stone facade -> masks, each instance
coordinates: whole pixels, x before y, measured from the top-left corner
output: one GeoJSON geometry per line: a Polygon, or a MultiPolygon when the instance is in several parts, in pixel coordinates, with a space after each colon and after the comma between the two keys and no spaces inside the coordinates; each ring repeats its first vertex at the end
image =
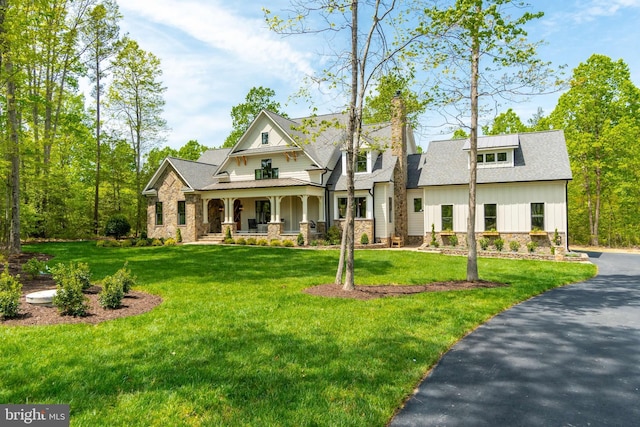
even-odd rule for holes
{"type": "Polygon", "coordinates": [[[392,100],[391,138],[392,154],[397,157],[397,162],[394,171],[394,216],[395,236],[401,237],[403,242],[407,242],[408,232],[407,189],[407,178],[408,174],[407,163],[406,118],[405,110],[403,101],[398,93],[392,100]]]}
{"type": "MultiPolygon", "coordinates": [[[[369,243],[373,243],[374,223],[373,219],[360,219],[356,218],[354,221],[354,244],[360,244],[363,234],[367,233],[366,234],[369,239],[369,243]]],[[[344,230],[344,220],[335,220],[334,224],[342,230],[344,230]]]]}
{"type": "MultiPolygon", "coordinates": [[[[566,253],[566,237],[565,233],[558,233],[558,242],[554,242],[555,237],[555,233],[551,232],[535,233],[528,233],[478,232],[476,235],[476,242],[483,238],[488,239],[488,250],[496,250],[495,241],[500,238],[504,244],[502,252],[530,253],[528,245],[532,241],[535,245],[533,253],[557,255],[562,255],[566,253]],[[517,242],[517,251],[511,249],[511,242],[517,242]]],[[[443,247],[455,247],[463,250],[467,250],[467,234],[464,232],[443,232],[434,234],[438,246],[443,247]],[[452,245],[453,235],[457,240],[457,245],[452,245]]],[[[427,233],[424,237],[423,244],[428,245],[432,245],[432,237],[431,233],[427,233]]],[[[480,243],[478,243],[478,250],[481,250],[480,243]]]]}

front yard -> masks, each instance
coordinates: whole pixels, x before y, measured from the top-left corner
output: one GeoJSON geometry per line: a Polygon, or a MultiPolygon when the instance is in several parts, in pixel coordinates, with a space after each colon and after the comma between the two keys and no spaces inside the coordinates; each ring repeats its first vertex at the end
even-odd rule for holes
{"type": "MultiPolygon", "coordinates": [[[[518,260],[480,259],[479,268],[482,280],[506,283],[507,287],[429,293],[365,300],[320,297],[304,293],[305,288],[333,282],[338,255],[336,250],[299,250],[284,248],[201,246],[126,248],[96,248],[94,243],[56,243],[25,246],[25,250],[55,255],[50,263],[74,261],[88,262],[95,282],[119,269],[125,260],[138,279],[138,290],[161,296],[164,302],[146,314],[99,323],[40,326],[0,326],[0,403],[70,403],[72,426],[325,425],[384,426],[420,380],[450,346],[487,319],[514,304],[553,287],[589,278],[596,272],[593,265],[518,260]]],[[[356,284],[361,285],[412,285],[464,279],[466,258],[416,252],[377,250],[356,252],[356,284]]]]}

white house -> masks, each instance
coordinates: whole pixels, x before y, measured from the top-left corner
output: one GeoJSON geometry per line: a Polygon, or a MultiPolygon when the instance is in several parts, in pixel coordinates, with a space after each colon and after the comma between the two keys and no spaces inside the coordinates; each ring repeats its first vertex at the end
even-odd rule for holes
{"type": "MultiPolygon", "coordinates": [[[[233,236],[248,235],[270,239],[295,239],[300,232],[307,242],[322,236],[331,225],[342,225],[346,204],[345,157],[343,151],[347,115],[341,114],[295,119],[289,119],[263,110],[233,148],[209,150],[196,162],[172,158],[166,158],[143,191],[148,199],[148,237],[175,237],[178,228],[185,243],[213,237],[221,238],[228,228],[233,236]]],[[[363,130],[363,150],[358,157],[355,179],[356,241],[366,232],[371,242],[390,243],[394,235],[405,244],[430,243],[433,229],[439,242],[445,244],[456,233],[460,246],[464,247],[468,206],[469,144],[467,140],[432,141],[426,153],[418,153],[410,126],[406,127],[401,98],[395,98],[392,122],[365,126],[363,130]]],[[[563,131],[542,132],[480,138],[478,144],[477,233],[525,243],[536,238],[543,247],[556,234],[566,244],[567,222],[567,204],[566,187],[571,174],[563,131]]]]}

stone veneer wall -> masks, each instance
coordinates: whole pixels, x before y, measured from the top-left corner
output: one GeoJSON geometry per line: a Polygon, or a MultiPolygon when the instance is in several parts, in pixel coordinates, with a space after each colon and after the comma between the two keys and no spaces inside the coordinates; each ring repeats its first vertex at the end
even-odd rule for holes
{"type": "MultiPolygon", "coordinates": [[[[154,197],[148,197],[147,214],[147,233],[149,238],[175,238],[177,227],[177,201],[186,201],[185,196],[182,190],[184,184],[173,170],[168,168],[158,182],[162,184],[156,189],[158,195],[154,197]],[[155,206],[156,202],[163,202],[163,225],[155,225],[155,206]]],[[[186,242],[184,234],[182,240],[186,242]]]]}
{"type": "MultiPolygon", "coordinates": [[[[369,239],[369,244],[374,243],[373,237],[374,235],[374,221],[371,219],[354,219],[354,244],[356,245],[360,244],[361,239],[362,235],[366,233],[369,239]]],[[[344,220],[334,220],[334,224],[344,231],[344,220]]]]}
{"type": "MultiPolygon", "coordinates": [[[[498,234],[478,232],[476,235],[476,241],[482,238],[487,238],[489,241],[489,250],[495,250],[495,240],[501,238],[504,242],[503,252],[512,252],[510,245],[510,241],[517,241],[519,245],[518,253],[528,253],[527,244],[532,241],[536,243],[535,253],[551,254],[553,246],[555,254],[564,254],[566,251],[566,233],[559,233],[560,245],[553,244],[554,232],[549,232],[545,234],[515,233],[508,233],[498,232],[498,234]]],[[[450,233],[440,233],[436,232],[436,240],[439,246],[450,247],[451,245],[450,241],[451,237],[450,233]]],[[[458,243],[456,247],[462,249],[467,249],[467,245],[466,232],[455,232],[458,239],[458,243]]],[[[427,233],[424,237],[423,244],[431,245],[431,233],[427,233]]],[[[478,242],[478,251],[482,250],[478,242]]]]}

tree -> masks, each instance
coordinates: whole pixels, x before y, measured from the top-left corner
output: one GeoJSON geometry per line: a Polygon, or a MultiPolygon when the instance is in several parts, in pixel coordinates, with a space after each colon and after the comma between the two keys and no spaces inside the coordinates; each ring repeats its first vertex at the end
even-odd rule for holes
{"type": "MultiPolygon", "coordinates": [[[[633,182],[637,184],[638,175],[633,173],[631,164],[637,164],[640,154],[637,143],[637,136],[640,129],[640,91],[631,81],[629,68],[622,60],[614,61],[604,55],[593,55],[574,70],[569,90],[561,96],[557,106],[550,116],[550,120],[556,128],[564,129],[575,181],[570,185],[570,192],[577,210],[584,212],[583,222],[588,222],[589,243],[597,246],[600,242],[600,234],[603,198],[629,199],[630,188],[623,189],[615,184],[633,182]]],[[[621,216],[620,207],[614,205],[610,207],[611,218],[621,216]]],[[[574,216],[575,227],[582,218],[574,216]]]]}
{"type": "Polygon", "coordinates": [[[116,118],[120,120],[121,126],[118,130],[131,145],[134,155],[136,178],[135,182],[137,198],[136,220],[135,225],[136,235],[142,228],[142,208],[144,201],[142,194],[142,162],[144,153],[163,140],[166,129],[166,122],[162,117],[164,103],[163,94],[167,89],[160,82],[161,73],[160,60],[154,55],[141,49],[136,41],[125,38],[113,64],[113,81],[108,94],[110,109],[116,118]]]}
{"type": "Polygon", "coordinates": [[[280,104],[274,101],[275,93],[272,89],[260,86],[251,88],[248,93],[244,102],[233,107],[231,113],[233,130],[225,141],[222,147],[233,147],[250,126],[253,121],[262,110],[268,110],[286,117],[286,114],[280,111],[280,104]]]}
{"type": "Polygon", "coordinates": [[[94,208],[93,212],[94,232],[97,236],[99,229],[99,210],[101,155],[101,97],[104,92],[104,80],[107,76],[107,72],[109,68],[109,61],[116,53],[117,42],[119,38],[119,30],[118,21],[120,17],[117,5],[113,0],[105,0],[92,9],[82,29],[82,37],[85,45],[84,52],[90,80],[93,84],[92,96],[95,100],[95,142],[96,146],[94,208]]]}
{"type": "Polygon", "coordinates": [[[519,116],[510,108],[506,112],[499,114],[494,120],[491,126],[482,126],[483,134],[488,135],[497,135],[512,134],[526,132],[530,130],[527,126],[523,124],[519,116]]]}
{"type": "Polygon", "coordinates": [[[328,42],[336,53],[334,63],[319,77],[310,78],[313,82],[326,82],[331,87],[347,87],[348,100],[346,109],[348,117],[346,127],[344,146],[346,161],[347,202],[339,262],[335,279],[335,284],[343,284],[343,290],[355,290],[354,277],[354,224],[355,164],[361,143],[364,103],[368,88],[373,80],[382,76],[384,67],[393,58],[394,54],[402,50],[402,45],[391,50],[386,42],[385,27],[384,23],[391,20],[398,4],[395,0],[386,2],[379,0],[368,2],[353,0],[345,3],[325,2],[320,3],[292,1],[292,15],[287,21],[271,15],[270,11],[266,10],[271,29],[284,34],[316,34],[328,32],[333,38],[328,42]],[[359,12],[360,5],[364,6],[366,14],[371,20],[365,31],[361,32],[359,28],[361,18],[359,12]],[[311,27],[316,22],[321,22],[327,26],[316,29],[311,27]],[[341,40],[335,35],[343,33],[349,37],[341,40]]]}
{"type": "Polygon", "coordinates": [[[190,140],[183,146],[178,150],[177,157],[188,160],[198,160],[205,151],[209,150],[209,147],[202,145],[196,140],[190,140]]]}
{"type": "Polygon", "coordinates": [[[555,85],[554,74],[548,64],[538,59],[536,53],[538,43],[529,43],[526,39],[527,34],[524,28],[527,22],[542,17],[542,13],[525,12],[520,17],[512,18],[509,13],[524,6],[520,0],[451,0],[445,8],[437,5],[425,8],[423,21],[416,32],[425,36],[424,44],[420,45],[427,54],[426,67],[440,71],[440,77],[434,86],[435,98],[442,108],[453,107],[447,114],[454,120],[457,126],[468,128],[470,137],[470,168],[467,237],[469,252],[467,263],[467,281],[479,281],[475,230],[476,210],[477,154],[478,124],[479,115],[488,106],[480,102],[481,98],[493,100],[494,104],[498,98],[512,98],[548,90],[550,81],[555,85]]]}
{"type": "Polygon", "coordinates": [[[363,122],[372,124],[388,122],[391,120],[392,112],[392,99],[399,94],[402,97],[405,108],[408,123],[413,127],[417,125],[419,116],[426,110],[428,104],[428,100],[421,100],[417,94],[411,90],[410,85],[413,77],[406,77],[398,72],[391,72],[382,76],[376,86],[376,95],[371,95],[366,97],[363,112],[363,122]]]}

